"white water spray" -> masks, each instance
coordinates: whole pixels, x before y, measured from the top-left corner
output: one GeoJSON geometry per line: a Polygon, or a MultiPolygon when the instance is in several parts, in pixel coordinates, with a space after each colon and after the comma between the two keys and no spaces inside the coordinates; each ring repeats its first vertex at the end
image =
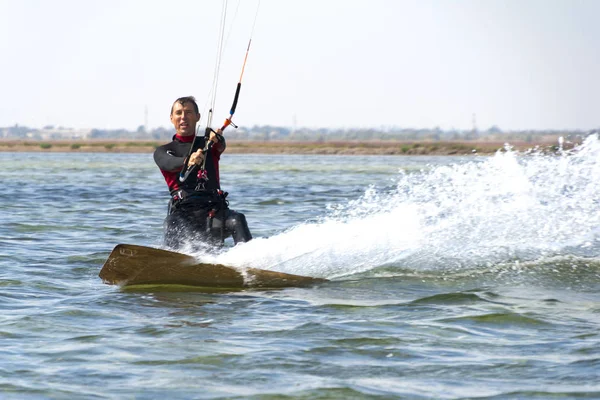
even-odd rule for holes
{"type": "Polygon", "coordinates": [[[395,190],[381,194],[370,187],[361,198],[342,205],[334,205],[320,221],[302,224],[269,239],[256,239],[215,257],[212,261],[236,266],[269,269],[290,273],[331,278],[364,272],[382,266],[423,270],[453,270],[494,265],[516,261],[530,261],[559,256],[600,257],[600,185],[595,181],[600,175],[600,143],[597,135],[591,135],[578,148],[549,155],[534,151],[522,154],[507,148],[491,157],[414,173],[399,173],[395,190]]]}

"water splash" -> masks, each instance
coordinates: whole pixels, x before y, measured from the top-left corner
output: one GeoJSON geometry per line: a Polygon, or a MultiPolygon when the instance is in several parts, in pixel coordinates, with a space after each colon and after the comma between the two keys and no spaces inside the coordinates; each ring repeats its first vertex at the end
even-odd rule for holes
{"type": "Polygon", "coordinates": [[[556,154],[546,154],[535,150],[524,153],[515,152],[508,146],[491,157],[409,173],[400,172],[394,190],[381,193],[370,187],[362,197],[346,204],[332,205],[325,216],[316,222],[308,222],[268,239],[256,239],[215,257],[213,261],[238,266],[278,270],[284,272],[331,278],[358,273],[382,266],[392,266],[422,270],[462,270],[479,266],[490,266],[519,261],[530,261],[559,256],[600,257],[600,187],[595,179],[600,175],[600,141],[596,135],[590,135],[580,147],[565,152],[561,145],[556,154]]]}

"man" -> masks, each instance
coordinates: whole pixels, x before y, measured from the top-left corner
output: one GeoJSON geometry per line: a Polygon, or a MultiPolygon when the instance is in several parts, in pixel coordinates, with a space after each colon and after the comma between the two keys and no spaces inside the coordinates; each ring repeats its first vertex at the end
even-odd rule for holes
{"type": "Polygon", "coordinates": [[[226,199],[227,193],[220,190],[219,175],[219,159],[227,145],[220,129],[216,133],[208,128],[205,136],[196,138],[196,125],[201,118],[194,96],[178,98],[172,105],[170,117],[176,131],[171,142],[157,148],[154,154],[154,159],[165,179],[171,195],[168,214],[165,220],[165,245],[176,250],[188,241],[193,247],[222,246],[225,238],[231,235],[235,243],[248,241],[252,238],[244,215],[229,209],[226,199]],[[182,182],[181,176],[186,177],[182,182]]]}

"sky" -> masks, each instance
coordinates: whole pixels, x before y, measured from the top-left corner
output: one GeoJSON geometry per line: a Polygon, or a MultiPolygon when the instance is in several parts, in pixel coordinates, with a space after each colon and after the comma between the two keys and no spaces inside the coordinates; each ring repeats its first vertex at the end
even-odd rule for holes
{"type": "MultiPolygon", "coordinates": [[[[320,128],[421,128],[462,129],[498,127],[504,130],[543,129],[598,129],[600,123],[600,0],[229,0],[227,4],[223,46],[214,109],[214,127],[228,116],[250,37],[251,43],[234,121],[240,126],[267,125],[320,128]]],[[[211,103],[223,4],[220,0],[0,0],[0,127],[18,125],[39,128],[49,125],[88,129],[136,129],[147,122],[149,128],[170,127],[169,110],[175,98],[194,94],[200,107],[204,125],[211,103]]]]}

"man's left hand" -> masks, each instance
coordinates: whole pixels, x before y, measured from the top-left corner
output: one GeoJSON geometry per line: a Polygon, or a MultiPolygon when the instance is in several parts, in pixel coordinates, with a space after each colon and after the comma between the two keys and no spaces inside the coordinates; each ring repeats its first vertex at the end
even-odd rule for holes
{"type": "Polygon", "coordinates": [[[219,129],[217,129],[216,133],[213,131],[211,131],[209,138],[209,140],[213,141],[214,143],[218,143],[220,140],[218,136],[216,135],[222,135],[222,131],[219,127],[219,129]]]}

